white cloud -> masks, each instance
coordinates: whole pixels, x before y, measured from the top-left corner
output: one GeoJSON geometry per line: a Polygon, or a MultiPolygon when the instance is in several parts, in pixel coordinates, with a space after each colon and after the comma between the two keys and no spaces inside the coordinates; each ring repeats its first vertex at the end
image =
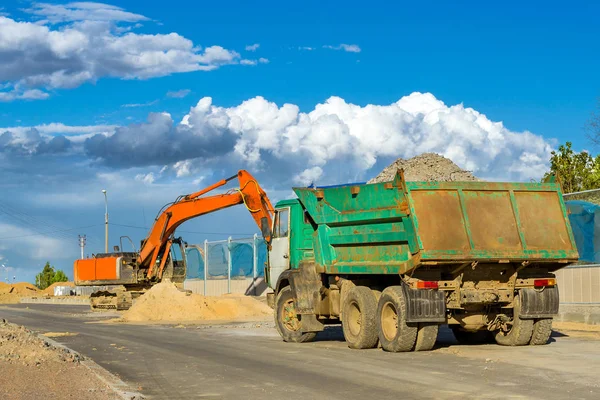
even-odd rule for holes
{"type": "Polygon", "coordinates": [[[314,47],[304,46],[300,46],[302,47],[298,47],[298,50],[312,51],[316,49],[314,47]]]}
{"type": "Polygon", "coordinates": [[[120,107],[129,108],[134,108],[151,106],[156,104],[160,101],[159,100],[156,100],[145,103],[136,103],[124,104],[120,107]]]}
{"type": "Polygon", "coordinates": [[[156,179],[153,173],[151,171],[150,173],[144,174],[137,174],[135,177],[136,180],[140,182],[142,182],[146,184],[150,184],[154,183],[155,179],[156,179]]]}
{"type": "Polygon", "coordinates": [[[361,48],[358,45],[354,44],[341,44],[337,46],[327,45],[323,46],[323,48],[335,50],[342,50],[346,52],[358,53],[361,52],[361,48]]]}
{"type": "Polygon", "coordinates": [[[211,46],[203,49],[192,41],[174,32],[166,34],[142,34],[131,32],[139,24],[133,22],[149,19],[141,15],[128,12],[118,7],[97,3],[84,2],[59,5],[40,3],[25,11],[46,19],[35,22],[19,21],[0,15],[0,82],[5,83],[0,94],[0,101],[11,101],[25,99],[44,99],[50,95],[43,90],[71,88],[106,77],[126,79],[147,79],[179,73],[198,71],[210,71],[225,65],[240,64],[240,53],[218,46],[211,46]]]}
{"type": "Polygon", "coordinates": [[[248,44],[245,48],[246,51],[250,51],[253,52],[257,50],[260,46],[260,44],[256,43],[255,44],[249,45],[248,44]]]}
{"type": "Polygon", "coordinates": [[[0,92],[0,102],[10,102],[16,100],[42,100],[48,98],[49,94],[40,90],[36,89],[32,89],[21,91],[16,88],[12,90],[7,92],[0,92]]]}
{"type": "Polygon", "coordinates": [[[186,161],[180,161],[174,164],[173,168],[176,172],[176,177],[185,177],[191,175],[193,167],[192,161],[188,160],[184,160],[186,161]]]}
{"type": "MultiPolygon", "coordinates": [[[[331,181],[368,178],[376,172],[370,169],[399,157],[409,157],[425,152],[436,152],[450,158],[459,165],[482,177],[494,179],[523,180],[540,177],[547,170],[551,144],[542,137],[531,133],[510,131],[500,122],[491,121],[484,115],[461,104],[449,107],[429,93],[414,93],[388,105],[367,105],[363,107],[348,103],[340,97],[331,97],[308,113],[301,112],[295,104],[285,104],[281,107],[261,97],[255,97],[233,107],[220,107],[213,104],[211,98],[202,98],[177,125],[168,115],[159,116],[152,114],[147,123],[118,129],[116,134],[108,137],[100,135],[86,141],[86,149],[89,155],[113,166],[136,166],[174,164],[189,160],[197,168],[216,167],[224,169],[248,168],[254,171],[269,171],[268,179],[278,179],[280,185],[288,185],[290,181],[305,182],[310,178],[331,181]],[[146,149],[139,147],[150,141],[154,144],[146,149]],[[145,157],[134,157],[141,152],[145,157]]],[[[189,170],[189,163],[181,164],[189,170]]]]}
{"type": "Polygon", "coordinates": [[[294,181],[302,185],[309,185],[316,182],[322,175],[323,171],[321,167],[315,166],[317,167],[308,168],[303,171],[299,174],[294,177],[294,181]]]}
{"type": "Polygon", "coordinates": [[[189,89],[181,89],[183,90],[173,91],[168,91],[166,95],[167,97],[172,98],[183,98],[187,96],[187,95],[191,93],[191,90],[189,89]]]}
{"type": "Polygon", "coordinates": [[[36,130],[42,134],[49,135],[63,135],[67,136],[71,135],[75,136],[85,134],[108,133],[112,133],[118,125],[100,125],[76,126],[66,125],[62,123],[49,123],[47,124],[43,124],[32,126],[4,127],[0,127],[0,133],[10,131],[11,133],[20,135],[32,129],[36,130]]]}
{"type": "Polygon", "coordinates": [[[58,4],[36,3],[29,9],[24,10],[32,14],[43,18],[51,23],[56,23],[78,21],[111,21],[134,22],[145,21],[149,20],[147,17],[126,11],[119,7],[101,3],[91,2],[73,2],[66,4],[58,4]]]}
{"type": "Polygon", "coordinates": [[[240,64],[254,66],[260,63],[261,64],[266,64],[270,62],[267,58],[264,58],[262,57],[257,60],[246,59],[242,59],[240,62],[240,64]]]}

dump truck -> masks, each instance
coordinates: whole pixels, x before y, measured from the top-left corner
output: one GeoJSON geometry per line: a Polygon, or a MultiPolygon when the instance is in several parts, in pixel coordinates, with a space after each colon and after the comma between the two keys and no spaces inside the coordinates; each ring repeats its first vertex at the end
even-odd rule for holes
{"type": "Polygon", "coordinates": [[[175,236],[176,230],[183,223],[194,218],[234,206],[243,204],[250,213],[255,222],[265,234],[265,240],[269,241],[269,228],[272,224],[273,207],[267,195],[250,173],[240,169],[237,174],[217,182],[196,192],[179,196],[172,202],[166,205],[159,211],[147,236],[141,242],[140,249],[129,252],[122,252],[122,246],[115,246],[115,252],[95,254],[92,258],[74,260],[74,283],[79,286],[108,286],[108,290],[95,291],[90,297],[92,310],[114,309],[125,310],[131,307],[134,301],[154,285],[168,279],[181,289],[186,276],[185,241],[181,238],[175,236]],[[237,178],[240,186],[219,194],[213,194],[215,191],[237,178]]]}
{"type": "Polygon", "coordinates": [[[308,342],[328,324],[341,324],[348,346],[357,349],[380,347],[386,351],[397,352],[430,350],[434,346],[440,325],[447,323],[460,343],[477,343],[494,341],[502,345],[539,345],[547,343],[551,333],[552,319],[558,312],[559,300],[555,271],[577,261],[578,255],[559,185],[553,180],[542,183],[460,182],[406,182],[400,170],[392,182],[294,189],[297,198],[276,203],[265,275],[272,292],[267,294],[268,303],[274,308],[276,327],[283,340],[289,342],[308,342]]]}

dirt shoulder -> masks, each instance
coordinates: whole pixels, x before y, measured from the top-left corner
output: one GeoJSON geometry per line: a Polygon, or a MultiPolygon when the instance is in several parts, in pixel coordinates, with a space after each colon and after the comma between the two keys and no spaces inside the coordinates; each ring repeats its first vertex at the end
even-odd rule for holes
{"type": "Polygon", "coordinates": [[[65,348],[55,346],[47,341],[42,339],[26,328],[0,320],[0,387],[0,399],[21,399],[25,400],[44,399],[63,399],[67,398],[109,400],[122,398],[93,372],[82,364],[83,357],[65,348]]]}

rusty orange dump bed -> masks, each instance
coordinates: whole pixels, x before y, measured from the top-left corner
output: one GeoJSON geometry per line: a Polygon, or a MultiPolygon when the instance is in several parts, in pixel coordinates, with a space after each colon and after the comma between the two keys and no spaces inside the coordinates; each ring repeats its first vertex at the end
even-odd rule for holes
{"type": "Polygon", "coordinates": [[[467,182],[406,182],[407,192],[423,260],[447,260],[460,259],[473,260],[490,259],[574,261],[578,255],[558,184],[467,182]]]}

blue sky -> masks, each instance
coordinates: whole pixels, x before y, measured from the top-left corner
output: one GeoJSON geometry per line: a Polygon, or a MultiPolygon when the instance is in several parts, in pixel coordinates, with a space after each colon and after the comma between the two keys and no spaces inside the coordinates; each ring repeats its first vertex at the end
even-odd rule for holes
{"type": "MultiPolygon", "coordinates": [[[[578,149],[592,148],[582,129],[600,97],[600,27],[597,23],[600,7],[596,2],[504,2],[492,5],[479,2],[340,2],[220,2],[216,3],[123,1],[116,3],[40,3],[8,1],[0,8],[0,101],[0,163],[4,178],[0,184],[0,256],[18,278],[29,280],[47,259],[71,274],[71,263],[78,253],[77,233],[89,235],[89,253],[102,250],[103,187],[109,191],[111,221],[119,225],[148,226],[157,210],[168,201],[245,168],[255,173],[274,199],[290,196],[289,187],[314,181],[325,183],[367,179],[397,156],[409,157],[428,150],[443,154],[482,178],[498,180],[538,179],[547,167],[548,153],[560,143],[570,139],[578,149]]],[[[256,232],[244,209],[233,209],[187,223],[182,234],[191,242],[256,232]]],[[[111,226],[112,237],[129,234],[138,242],[145,229],[111,226]]]]}

